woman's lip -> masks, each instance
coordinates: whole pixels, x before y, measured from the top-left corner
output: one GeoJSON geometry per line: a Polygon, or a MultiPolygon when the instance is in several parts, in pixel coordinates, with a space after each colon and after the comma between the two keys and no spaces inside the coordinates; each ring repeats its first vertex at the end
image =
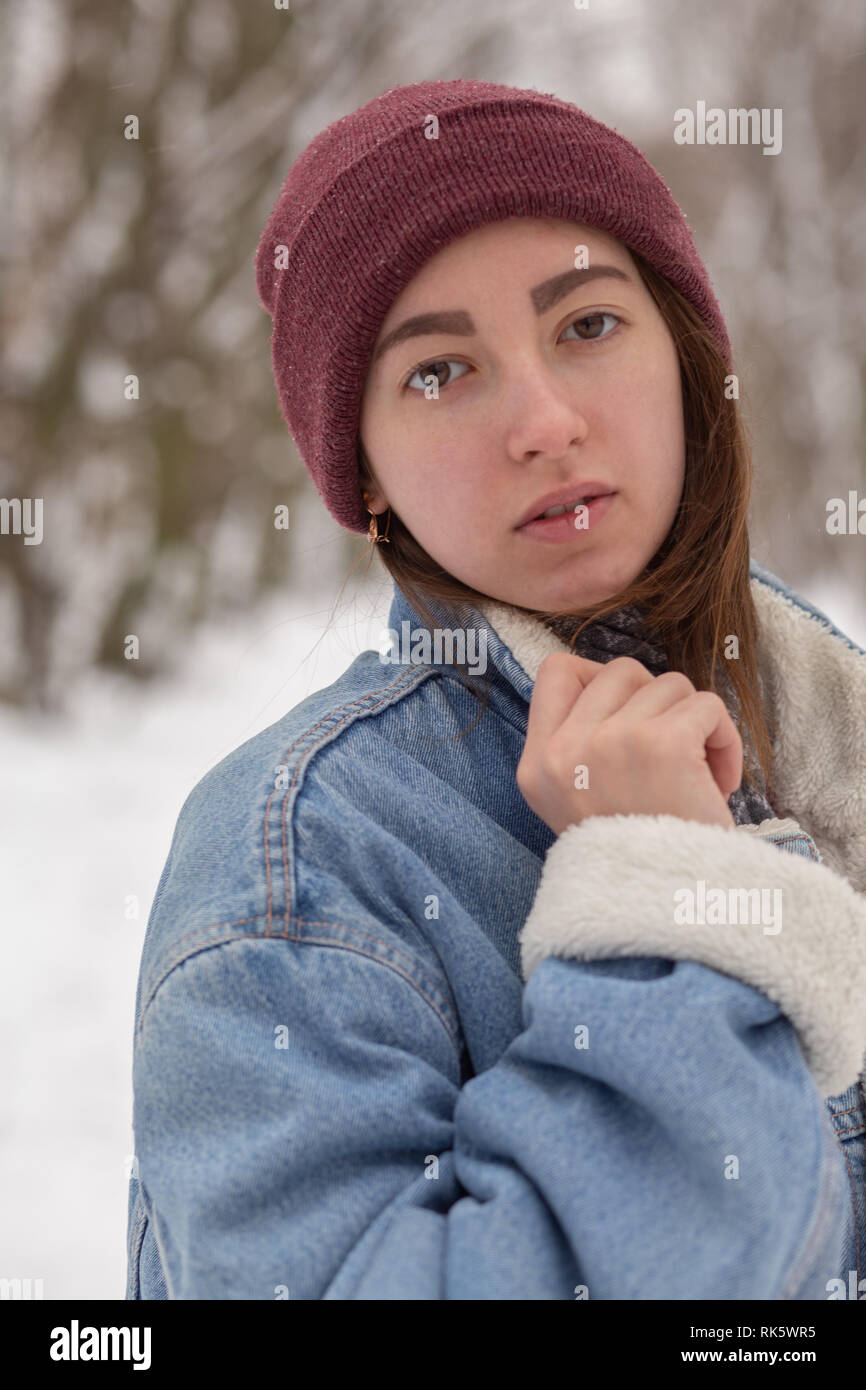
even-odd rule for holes
{"type": "Polygon", "coordinates": [[[588,500],[584,505],[586,510],[579,515],[576,507],[568,508],[557,516],[546,518],[535,518],[517,528],[517,532],[538,540],[560,542],[576,539],[590,531],[600,522],[618,494],[614,491],[606,494],[601,494],[588,500]]]}

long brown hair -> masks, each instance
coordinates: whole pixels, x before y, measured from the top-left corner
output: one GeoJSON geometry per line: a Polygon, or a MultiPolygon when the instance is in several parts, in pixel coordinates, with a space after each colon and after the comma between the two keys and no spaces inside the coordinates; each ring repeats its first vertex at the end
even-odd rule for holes
{"type": "MultiPolygon", "coordinates": [[[[568,608],[545,613],[534,609],[519,610],[539,619],[569,617],[582,620],[570,639],[572,647],[585,625],[628,604],[639,605],[665,653],[670,670],[684,671],[697,689],[733,695],[734,712],[744,747],[744,780],[755,786],[759,763],[768,797],[772,792],[772,748],[769,716],[762,701],[757,662],[757,619],[750,587],[747,517],[752,481],[751,445],[727,367],[710,331],[692,306],[635,249],[627,248],[672,335],[680,362],[685,433],[685,479],[679,509],[666,539],[643,573],[630,585],[593,609],[568,608]],[[726,657],[723,647],[732,635],[738,642],[738,660],[726,657]]],[[[437,622],[429,606],[429,599],[471,607],[492,597],[461,583],[432,559],[392,510],[388,526],[388,543],[374,546],[385,567],[423,621],[433,628],[437,622]]],[[[377,480],[358,438],[359,477],[362,489],[372,487],[377,480]]]]}

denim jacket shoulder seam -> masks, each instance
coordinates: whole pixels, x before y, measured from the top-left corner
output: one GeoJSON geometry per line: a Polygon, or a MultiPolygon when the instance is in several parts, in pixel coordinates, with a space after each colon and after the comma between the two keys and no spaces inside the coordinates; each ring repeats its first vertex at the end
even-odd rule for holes
{"type": "Polygon", "coordinates": [[[314,922],[300,918],[291,919],[300,926],[321,926],[336,927],[348,936],[376,941],[387,948],[392,958],[388,958],[364,945],[325,936],[301,933],[270,935],[255,931],[237,932],[231,928],[268,917],[266,913],[260,913],[233,923],[221,923],[191,931],[176,944],[178,948],[161,966],[158,978],[150,986],[143,1000],[135,1032],[137,1037],[141,1030],[148,1010],[162,986],[178,967],[194,956],[208,950],[237,941],[290,942],[296,945],[310,945],[343,949],[365,957],[369,960],[392,970],[422,997],[440,1021],[454,1047],[459,1051],[460,1045],[459,1029],[440,988],[424,973],[410,955],[362,930],[336,923],[314,922]],[[205,935],[222,929],[224,935],[205,935]]]}
{"type": "MultiPolygon", "coordinates": [[[[300,771],[308,765],[325,742],[354,716],[364,717],[380,711],[412,691],[435,673],[435,668],[412,666],[407,677],[400,673],[388,686],[369,692],[330,711],[296,738],[281,758],[281,765],[287,765],[292,754],[323,725],[328,725],[313,743],[298,754],[292,772],[291,781],[285,792],[274,828],[280,832],[280,846],[273,851],[278,864],[281,853],[285,900],[284,923],[287,930],[292,920],[292,902],[294,898],[294,856],[289,849],[289,802],[294,806],[294,795],[300,771]],[[375,704],[370,702],[381,696],[375,704]]],[[[264,811],[264,851],[267,894],[267,937],[274,935],[272,928],[275,912],[269,822],[276,789],[270,792],[264,811]]],[[[275,934],[287,935],[287,931],[275,934]]]]}

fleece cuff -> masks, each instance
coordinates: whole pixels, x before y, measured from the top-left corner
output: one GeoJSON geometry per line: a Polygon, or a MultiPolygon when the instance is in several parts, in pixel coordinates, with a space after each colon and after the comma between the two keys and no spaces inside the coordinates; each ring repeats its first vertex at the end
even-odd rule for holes
{"type": "Polygon", "coordinates": [[[835,1096],[857,1081],[866,1055],[866,898],[825,864],[781,849],[775,841],[800,828],[792,821],[763,822],[763,826],[725,828],[669,816],[595,816],[564,830],[549,848],[533,905],[520,934],[522,971],[525,981],[547,955],[586,960],[625,956],[649,956],[696,961],[751,984],[776,1002],[796,1028],[808,1066],[824,1096],[835,1096]]]}

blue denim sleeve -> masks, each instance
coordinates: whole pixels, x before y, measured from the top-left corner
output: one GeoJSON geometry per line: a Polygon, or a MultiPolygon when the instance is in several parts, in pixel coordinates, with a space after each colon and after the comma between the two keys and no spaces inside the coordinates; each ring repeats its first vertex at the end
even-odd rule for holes
{"type": "Polygon", "coordinates": [[[523,987],[521,1030],[494,1065],[461,1085],[458,1048],[435,1003],[400,970],[346,947],[258,938],[225,943],[190,956],[166,975],[143,1015],[134,1057],[136,1151],[151,1230],[166,1271],[168,1297],[180,1299],[822,1299],[828,1280],[843,1273],[848,1204],[841,1158],[793,1028],[777,1006],[753,987],[693,962],[642,958],[581,962],[549,956],[523,987]]]}

